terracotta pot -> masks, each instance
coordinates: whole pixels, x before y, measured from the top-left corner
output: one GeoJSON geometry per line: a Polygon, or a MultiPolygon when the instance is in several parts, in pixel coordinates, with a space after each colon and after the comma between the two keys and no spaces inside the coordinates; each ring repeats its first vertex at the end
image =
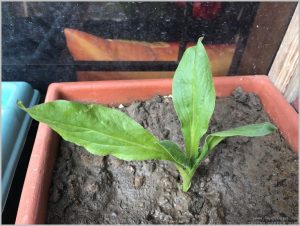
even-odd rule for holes
{"type": "MultiPolygon", "coordinates": [[[[40,124],[38,130],[35,141],[24,184],[17,215],[16,224],[30,224],[45,223],[49,187],[51,182],[51,177],[59,143],[59,136],[44,124],[40,124]]],[[[171,93],[172,79],[151,79],[149,80],[135,80],[113,81],[87,82],[59,83],[54,83],[49,86],[46,98],[46,102],[58,99],[63,99],[84,102],[88,102],[115,105],[122,103],[129,103],[135,100],[146,100],[158,94],[163,95],[167,95],[171,93]]],[[[279,129],[282,134],[295,152],[298,152],[298,116],[294,109],[288,104],[278,90],[272,84],[266,76],[238,76],[234,77],[218,77],[214,78],[217,96],[223,97],[229,95],[236,87],[241,86],[246,92],[253,92],[260,96],[264,109],[279,129]]]]}

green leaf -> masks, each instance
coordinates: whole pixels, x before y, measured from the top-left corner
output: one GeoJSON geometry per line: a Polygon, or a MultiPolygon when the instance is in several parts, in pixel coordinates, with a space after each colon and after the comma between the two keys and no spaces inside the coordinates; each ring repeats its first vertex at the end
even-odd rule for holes
{"type": "Polygon", "coordinates": [[[185,143],[185,147],[187,155],[187,158],[196,157],[198,153],[198,148],[200,139],[207,131],[210,119],[214,110],[215,104],[215,92],[209,60],[203,45],[199,39],[197,46],[189,48],[186,50],[178,66],[174,76],[172,91],[174,106],[181,123],[182,131],[185,143]]]}
{"type": "Polygon", "coordinates": [[[38,105],[31,108],[25,108],[21,101],[18,102],[18,106],[29,114],[33,118],[38,121],[42,122],[46,124],[60,135],[66,140],[74,143],[83,147],[90,152],[97,155],[111,155],[124,160],[147,160],[154,159],[171,161],[182,166],[186,165],[184,156],[176,153],[177,149],[170,151],[160,144],[158,139],[136,122],[125,114],[117,110],[99,105],[95,104],[85,104],[61,100],[54,101],[38,105]]]}
{"type": "Polygon", "coordinates": [[[208,155],[211,150],[223,140],[228,137],[238,136],[257,137],[264,136],[273,133],[273,132],[278,129],[272,124],[268,122],[264,123],[254,124],[252,124],[224,131],[214,133],[207,136],[205,142],[203,149],[200,155],[199,159],[203,159],[208,155]]]}
{"type": "Polygon", "coordinates": [[[186,156],[185,156],[184,152],[182,152],[178,145],[175,143],[168,140],[164,140],[159,143],[164,147],[170,152],[173,157],[176,157],[176,159],[185,160],[181,162],[181,165],[184,165],[186,167],[190,167],[187,164],[186,156]]]}

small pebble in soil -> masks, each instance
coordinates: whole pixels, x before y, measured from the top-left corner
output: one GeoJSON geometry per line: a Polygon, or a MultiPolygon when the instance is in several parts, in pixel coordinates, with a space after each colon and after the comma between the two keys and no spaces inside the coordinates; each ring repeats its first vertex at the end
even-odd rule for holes
{"type": "Polygon", "coordinates": [[[137,189],[141,187],[143,185],[145,178],[144,176],[136,176],[134,179],[134,187],[137,189]]]}
{"type": "Polygon", "coordinates": [[[210,159],[208,158],[206,158],[203,162],[204,165],[208,165],[210,163],[210,159]]]}
{"type": "Polygon", "coordinates": [[[133,165],[129,165],[128,167],[129,171],[131,174],[135,174],[136,170],[134,166],[133,165]]]}

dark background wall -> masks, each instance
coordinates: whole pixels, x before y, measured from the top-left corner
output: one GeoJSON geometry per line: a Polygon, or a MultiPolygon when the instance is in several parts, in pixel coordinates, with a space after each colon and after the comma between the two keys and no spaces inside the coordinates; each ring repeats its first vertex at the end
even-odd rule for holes
{"type": "Polygon", "coordinates": [[[201,36],[205,36],[204,43],[217,44],[230,44],[240,42],[239,49],[243,49],[243,43],[255,15],[258,3],[233,3],[229,2],[215,3],[202,3],[200,12],[192,2],[187,4],[168,2],[141,2],[121,2],[96,2],[92,3],[62,2],[3,2],[2,7],[2,79],[11,81],[20,80],[27,81],[44,94],[49,83],[75,80],[74,65],[71,57],[66,48],[66,44],[63,32],[64,27],[73,28],[106,38],[137,40],[153,42],[158,41],[194,41],[201,36]]]}

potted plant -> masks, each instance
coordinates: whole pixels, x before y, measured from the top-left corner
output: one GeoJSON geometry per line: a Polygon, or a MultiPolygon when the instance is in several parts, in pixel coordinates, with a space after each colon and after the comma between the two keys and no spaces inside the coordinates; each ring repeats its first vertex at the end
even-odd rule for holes
{"type": "MultiPolygon", "coordinates": [[[[184,194],[189,190],[192,178],[200,164],[216,145],[226,137],[237,136],[248,136],[253,137],[266,135],[274,132],[275,128],[272,124],[266,123],[250,125],[208,135],[198,151],[200,139],[207,131],[210,119],[214,111],[215,93],[207,56],[200,40],[197,46],[187,50],[180,63],[173,82],[173,102],[181,124],[185,143],[185,152],[181,151],[177,144],[169,141],[160,141],[139,125],[120,112],[99,105],[70,102],[59,100],[27,109],[19,102],[19,106],[34,118],[47,124],[56,131],[65,139],[84,147],[92,154],[111,155],[124,160],[167,160],[174,163],[181,175],[183,192],[177,189],[170,191],[163,189],[164,195],[156,200],[158,206],[146,213],[141,210],[143,215],[140,219],[126,222],[135,223],[163,222],[172,223],[208,223],[230,221],[232,216],[226,218],[223,207],[219,209],[220,199],[217,195],[214,199],[208,192],[203,192],[204,196],[195,192],[193,188],[189,195],[184,194]],[[203,215],[199,214],[204,209],[208,211],[203,215]],[[173,199],[176,195],[181,201],[173,199]],[[171,205],[167,202],[172,199],[171,205]]],[[[16,223],[43,223],[46,216],[48,194],[55,157],[53,150],[57,149],[59,138],[47,125],[41,124],[38,131],[23,190],[16,223]]],[[[46,102],[58,99],[64,99],[74,101],[98,103],[113,105],[122,103],[127,104],[135,100],[144,101],[157,94],[164,95],[170,94],[172,80],[167,79],[146,81],[119,81],[72,83],[51,85],[47,94],[46,102]]],[[[297,150],[297,115],[265,77],[256,76],[252,77],[218,78],[214,80],[217,96],[228,96],[236,87],[240,87],[249,92],[253,92],[259,95],[265,110],[294,150],[297,150]],[[282,115],[288,115],[291,123],[287,123],[277,116],[282,115]],[[275,111],[273,105],[279,106],[275,111]],[[272,102],[276,97],[276,103],[272,102]]],[[[86,185],[86,190],[94,195],[90,197],[86,208],[91,209],[89,202],[97,196],[99,185],[93,182],[86,185]]],[[[141,187],[145,177],[138,174],[133,166],[134,178],[133,187],[141,187]]],[[[234,96],[238,101],[243,102],[250,97],[237,90],[234,96]]],[[[124,210],[121,201],[120,208],[113,212],[109,223],[114,223],[114,219],[124,210]]],[[[108,205],[106,200],[103,204],[96,205],[95,211],[101,210],[108,205]]],[[[109,174],[105,174],[103,181],[110,183],[109,174]]],[[[77,177],[67,175],[70,183],[77,177]]],[[[89,180],[80,178],[78,182],[84,184],[89,180]]],[[[292,220],[291,216],[286,216],[284,222],[292,220]]],[[[58,167],[53,172],[63,172],[58,167]]],[[[167,103],[167,99],[161,100],[156,101],[167,103]]],[[[97,215],[100,219],[100,223],[107,223],[97,215]]],[[[158,170],[167,168],[161,165],[158,170]]],[[[283,208],[283,214],[288,210],[283,208]]],[[[145,110],[148,103],[144,103],[145,110]]],[[[75,202],[82,202],[74,198],[75,202]]],[[[124,223],[120,219],[117,223],[124,223]]],[[[73,212],[72,218],[76,218],[73,212]]],[[[54,203],[58,202],[55,197],[54,203]]],[[[252,215],[257,217],[261,215],[252,215]]]]}

